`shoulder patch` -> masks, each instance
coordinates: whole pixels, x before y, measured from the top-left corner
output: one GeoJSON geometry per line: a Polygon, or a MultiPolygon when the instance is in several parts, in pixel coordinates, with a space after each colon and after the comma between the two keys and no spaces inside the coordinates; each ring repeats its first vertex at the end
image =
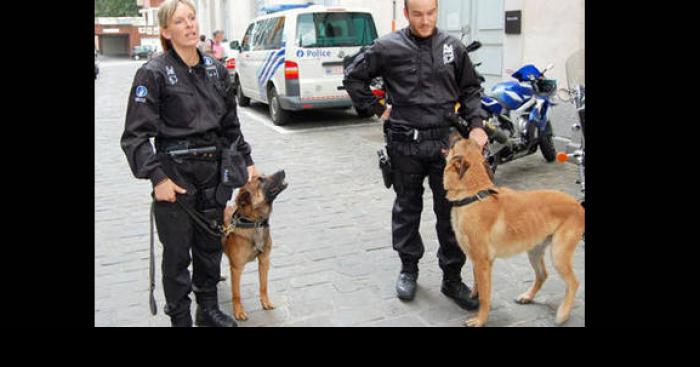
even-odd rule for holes
{"type": "Polygon", "coordinates": [[[142,85],[138,86],[137,85],[135,92],[136,96],[142,98],[146,97],[148,95],[148,91],[146,87],[142,85]]]}

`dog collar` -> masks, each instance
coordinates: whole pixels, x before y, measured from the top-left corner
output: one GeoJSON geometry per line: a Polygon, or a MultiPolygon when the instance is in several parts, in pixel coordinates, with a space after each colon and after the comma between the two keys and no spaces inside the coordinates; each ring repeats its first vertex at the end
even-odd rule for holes
{"type": "Polygon", "coordinates": [[[490,189],[483,190],[479,192],[475,195],[458,201],[450,201],[453,207],[460,207],[465,206],[477,201],[480,201],[492,194],[497,194],[498,192],[493,189],[489,188],[490,189]]]}
{"type": "Polygon", "coordinates": [[[253,221],[249,219],[239,216],[238,217],[234,216],[231,223],[231,226],[237,228],[258,228],[269,227],[269,223],[268,219],[261,220],[257,221],[253,221]]]}

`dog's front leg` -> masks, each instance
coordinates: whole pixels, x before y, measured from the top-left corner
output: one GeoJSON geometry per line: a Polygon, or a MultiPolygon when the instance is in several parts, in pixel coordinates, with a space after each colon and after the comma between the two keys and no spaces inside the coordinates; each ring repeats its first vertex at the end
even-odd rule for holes
{"type": "Polygon", "coordinates": [[[232,293],[233,313],[234,317],[238,320],[247,320],[249,315],[245,312],[241,303],[241,299],[240,286],[243,267],[232,264],[230,266],[231,279],[232,293]]]}
{"type": "Polygon", "coordinates": [[[491,278],[492,262],[487,258],[477,257],[473,257],[474,269],[476,283],[480,306],[476,317],[465,321],[465,325],[472,327],[479,327],[484,326],[487,320],[490,309],[491,293],[491,278]]]}
{"type": "Polygon", "coordinates": [[[264,252],[258,257],[259,267],[260,294],[260,298],[263,309],[268,310],[274,309],[274,305],[270,302],[268,294],[268,274],[270,266],[270,254],[271,248],[268,246],[264,252]]]}

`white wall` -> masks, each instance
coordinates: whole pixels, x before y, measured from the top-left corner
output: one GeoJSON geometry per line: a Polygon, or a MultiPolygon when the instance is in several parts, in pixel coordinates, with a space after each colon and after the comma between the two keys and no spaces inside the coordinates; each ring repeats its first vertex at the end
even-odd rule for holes
{"type": "MultiPolygon", "coordinates": [[[[565,63],[567,58],[576,51],[584,47],[585,35],[585,20],[584,0],[505,0],[505,10],[522,10],[522,27],[520,35],[505,35],[504,50],[504,68],[518,69],[522,64],[531,63],[541,69],[550,63],[555,63],[555,68],[546,74],[551,78],[558,79],[560,87],[566,87],[566,76],[565,63]]],[[[504,70],[504,77],[509,77],[504,70]]]]}

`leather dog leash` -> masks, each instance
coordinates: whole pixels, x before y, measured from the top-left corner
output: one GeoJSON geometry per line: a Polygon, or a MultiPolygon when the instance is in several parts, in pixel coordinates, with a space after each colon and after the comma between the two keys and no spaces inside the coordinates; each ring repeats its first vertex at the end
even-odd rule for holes
{"type": "Polygon", "coordinates": [[[157,307],[154,295],[155,285],[155,269],[154,238],[153,234],[154,222],[154,211],[155,201],[153,201],[151,206],[150,215],[150,249],[149,272],[149,304],[151,313],[154,317],[157,313],[157,307]]]}
{"type": "MultiPolygon", "coordinates": [[[[149,304],[151,315],[157,315],[157,304],[154,296],[155,284],[155,261],[154,238],[154,215],[155,201],[153,201],[151,206],[150,215],[150,239],[149,274],[149,304]]],[[[188,208],[177,200],[176,203],[191,216],[194,221],[208,233],[213,236],[218,237],[225,233],[222,227],[218,225],[213,221],[208,226],[206,223],[206,218],[188,208]],[[218,233],[213,230],[214,229],[218,230],[218,233]]]]}

